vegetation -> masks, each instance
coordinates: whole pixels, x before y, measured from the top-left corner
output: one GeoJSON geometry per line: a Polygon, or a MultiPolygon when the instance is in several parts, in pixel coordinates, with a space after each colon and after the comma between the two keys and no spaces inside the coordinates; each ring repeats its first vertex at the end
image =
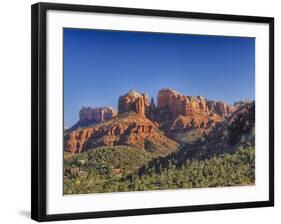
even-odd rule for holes
{"type": "Polygon", "coordinates": [[[107,147],[101,147],[82,153],[74,155],[70,158],[69,154],[65,154],[64,165],[64,194],[78,194],[96,192],[100,192],[111,191],[110,189],[116,189],[114,191],[118,191],[115,185],[123,177],[136,172],[142,165],[146,163],[154,157],[159,155],[152,153],[150,153],[142,149],[139,149],[128,146],[111,146],[107,147]]]}
{"type": "MultiPolygon", "coordinates": [[[[101,192],[138,191],[147,190],[156,190],[186,188],[196,188],[225,186],[248,185],[254,184],[255,180],[255,152],[254,147],[238,147],[230,153],[216,154],[209,158],[202,158],[195,156],[190,159],[180,160],[175,155],[165,158],[159,157],[155,154],[141,149],[137,149],[127,146],[115,146],[111,147],[102,147],[69,157],[66,157],[64,163],[64,170],[65,174],[64,181],[64,194],[81,194],[101,192]]],[[[186,149],[182,148],[179,152],[186,149]]]]}
{"type": "Polygon", "coordinates": [[[144,143],[144,146],[145,150],[150,151],[148,152],[153,152],[155,150],[156,146],[155,145],[151,140],[147,139],[146,139],[144,143]]]}

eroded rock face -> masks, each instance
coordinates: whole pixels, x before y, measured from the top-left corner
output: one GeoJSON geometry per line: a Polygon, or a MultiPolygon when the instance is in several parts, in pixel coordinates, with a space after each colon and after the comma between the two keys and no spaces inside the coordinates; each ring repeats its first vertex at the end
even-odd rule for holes
{"type": "Polygon", "coordinates": [[[201,96],[195,97],[189,96],[185,96],[181,94],[176,91],[169,89],[161,89],[158,94],[158,104],[156,118],[155,120],[159,123],[160,129],[164,131],[169,137],[179,142],[187,142],[194,141],[202,136],[206,133],[210,132],[217,124],[225,119],[224,115],[228,114],[229,110],[228,105],[220,102],[217,103],[215,102],[213,107],[210,107],[209,102],[205,98],[201,96]]]}
{"type": "Polygon", "coordinates": [[[120,113],[133,111],[142,116],[145,116],[145,114],[149,106],[149,102],[148,97],[146,94],[141,94],[135,91],[136,90],[132,90],[130,91],[124,95],[119,97],[118,104],[118,112],[120,113]]]}
{"type": "Polygon", "coordinates": [[[222,101],[216,101],[218,102],[212,101],[208,101],[207,105],[209,110],[210,111],[217,114],[221,116],[227,117],[230,116],[234,109],[233,106],[231,106],[222,101]]]}
{"type": "Polygon", "coordinates": [[[117,110],[111,107],[94,107],[96,108],[90,107],[82,107],[79,112],[79,121],[70,128],[69,127],[68,131],[76,130],[75,129],[84,127],[90,125],[99,123],[105,121],[109,120],[117,116],[117,110]]]}
{"type": "Polygon", "coordinates": [[[84,129],[79,129],[75,131],[73,131],[67,134],[64,138],[64,140],[65,150],[74,153],[79,153],[83,151],[83,148],[86,141],[92,134],[94,130],[93,128],[82,128],[84,129]]]}
{"type": "Polygon", "coordinates": [[[129,145],[138,148],[143,149],[146,140],[150,140],[155,146],[155,151],[163,155],[165,155],[177,149],[178,148],[178,144],[172,140],[166,137],[158,128],[158,124],[149,120],[145,116],[141,116],[135,113],[132,113],[127,116],[123,117],[119,116],[105,123],[98,124],[92,127],[80,129],[70,132],[65,135],[65,150],[73,153],[77,153],[101,146],[125,145],[129,145]]]}
{"type": "Polygon", "coordinates": [[[152,97],[151,99],[147,113],[146,113],[148,118],[152,120],[155,120],[156,118],[157,111],[156,106],[154,102],[154,98],[152,97]]]}
{"type": "Polygon", "coordinates": [[[94,107],[96,108],[88,107],[82,107],[79,113],[79,116],[81,121],[85,120],[94,121],[97,123],[108,120],[116,116],[117,115],[117,111],[114,108],[110,107],[94,107]]]}
{"type": "Polygon", "coordinates": [[[171,119],[174,119],[180,115],[186,116],[191,115],[197,113],[208,113],[208,108],[206,104],[206,100],[203,97],[199,96],[197,98],[190,96],[185,96],[173,90],[169,89],[163,89],[159,91],[158,96],[158,110],[162,110],[164,109],[171,114],[171,119]]]}

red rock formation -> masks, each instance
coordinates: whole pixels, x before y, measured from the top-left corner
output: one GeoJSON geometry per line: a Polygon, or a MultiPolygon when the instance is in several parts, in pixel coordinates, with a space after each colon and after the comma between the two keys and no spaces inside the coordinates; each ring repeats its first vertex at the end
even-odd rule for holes
{"type": "Polygon", "coordinates": [[[93,128],[82,128],[84,129],[79,129],[75,131],[73,131],[69,133],[65,136],[65,140],[64,142],[65,146],[65,150],[74,153],[79,153],[83,151],[83,147],[86,141],[92,134],[94,130],[93,128]]]}
{"type": "Polygon", "coordinates": [[[140,148],[144,148],[144,142],[148,139],[152,141],[156,146],[158,152],[165,154],[174,150],[177,148],[177,143],[165,136],[161,131],[171,138],[179,142],[183,142],[187,139],[198,139],[202,135],[212,130],[218,122],[221,122],[233,114],[234,108],[238,108],[241,103],[234,106],[230,106],[223,102],[208,101],[201,96],[195,97],[189,96],[185,96],[171,89],[161,89],[158,94],[156,108],[153,97],[149,105],[149,100],[147,94],[141,94],[133,90],[130,91],[124,95],[119,97],[118,104],[118,117],[117,113],[114,109],[106,107],[98,108],[82,108],[80,112],[80,120],[77,125],[67,131],[65,138],[65,150],[75,153],[101,146],[124,145],[128,145],[140,148]],[[94,122],[89,128],[88,121],[94,122]],[[123,114],[124,112],[136,112],[132,113],[123,114]]]}
{"type": "Polygon", "coordinates": [[[96,108],[88,107],[82,107],[79,113],[80,121],[88,120],[89,121],[95,121],[96,123],[108,120],[116,116],[117,115],[117,111],[113,108],[109,107],[94,107],[96,108]]]}
{"type": "Polygon", "coordinates": [[[79,113],[79,117],[80,117],[79,121],[70,128],[69,127],[68,131],[72,131],[76,129],[95,124],[105,121],[109,120],[117,116],[117,112],[114,108],[108,107],[94,107],[96,108],[88,107],[82,107],[79,113]]]}
{"type": "Polygon", "coordinates": [[[174,132],[210,128],[214,126],[218,122],[222,121],[224,116],[230,113],[230,109],[228,105],[221,102],[215,103],[216,104],[211,108],[206,99],[201,96],[196,97],[189,96],[185,96],[173,90],[169,89],[161,89],[158,94],[158,109],[157,120],[160,124],[164,124],[164,131],[169,133],[174,132]]]}
{"type": "Polygon", "coordinates": [[[209,110],[210,111],[217,114],[221,116],[228,117],[232,113],[234,109],[233,106],[231,106],[222,101],[216,101],[218,102],[212,101],[208,101],[207,105],[209,110]]]}
{"type": "Polygon", "coordinates": [[[166,137],[158,128],[158,124],[149,120],[145,116],[141,116],[138,114],[131,113],[126,116],[122,117],[117,117],[106,122],[99,124],[92,127],[80,129],[67,133],[65,137],[65,150],[74,153],[78,153],[82,151],[102,146],[125,145],[129,145],[138,148],[143,149],[146,140],[148,139],[154,143],[155,147],[155,151],[163,155],[167,154],[177,149],[178,144],[172,140],[166,137]]]}
{"type": "Polygon", "coordinates": [[[242,117],[246,117],[248,114],[249,118],[245,120],[247,120],[251,121],[252,124],[250,125],[255,126],[255,102],[253,101],[249,101],[243,100],[245,101],[241,101],[234,103],[234,107],[235,109],[229,117],[228,119],[228,123],[229,125],[235,121],[239,116],[242,117]]]}
{"type": "Polygon", "coordinates": [[[138,114],[142,116],[145,116],[146,111],[149,106],[148,97],[146,94],[141,94],[135,91],[136,90],[132,90],[130,91],[124,95],[119,97],[118,104],[118,109],[119,113],[134,111],[138,114]]]}
{"type": "Polygon", "coordinates": [[[158,96],[158,110],[166,109],[171,115],[171,119],[175,119],[176,117],[180,115],[187,116],[197,113],[208,113],[208,109],[206,105],[206,101],[203,97],[199,96],[196,98],[189,96],[185,96],[173,90],[169,89],[163,89],[159,91],[158,96]]]}

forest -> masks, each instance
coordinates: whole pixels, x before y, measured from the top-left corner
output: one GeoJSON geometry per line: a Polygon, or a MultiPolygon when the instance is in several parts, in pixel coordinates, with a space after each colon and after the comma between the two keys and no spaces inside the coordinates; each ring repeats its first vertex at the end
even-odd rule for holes
{"type": "Polygon", "coordinates": [[[174,189],[185,188],[198,188],[230,186],[251,185],[255,183],[255,152],[254,147],[249,147],[245,148],[241,147],[237,148],[234,153],[227,153],[215,155],[210,158],[202,159],[188,159],[183,163],[178,163],[177,158],[167,160],[152,154],[144,150],[126,146],[116,146],[110,147],[109,146],[90,150],[82,154],[78,154],[65,160],[65,164],[64,169],[65,173],[64,180],[64,194],[80,194],[93,193],[134,191],[174,189]],[[152,158],[153,164],[149,163],[152,158]]]}

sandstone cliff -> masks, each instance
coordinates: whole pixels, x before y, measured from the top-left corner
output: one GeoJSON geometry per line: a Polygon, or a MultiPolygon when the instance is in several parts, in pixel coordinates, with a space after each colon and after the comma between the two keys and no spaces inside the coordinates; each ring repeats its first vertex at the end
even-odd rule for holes
{"type": "Polygon", "coordinates": [[[118,104],[118,112],[121,113],[132,111],[133,111],[142,116],[145,116],[145,114],[149,106],[148,97],[146,94],[141,94],[135,91],[136,90],[132,90],[130,91],[124,95],[119,97],[118,104]]]}
{"type": "MultiPolygon", "coordinates": [[[[157,121],[165,126],[167,130],[176,131],[181,131],[185,129],[198,128],[205,128],[214,124],[221,121],[224,115],[223,107],[218,106],[218,110],[215,106],[213,108],[209,107],[209,103],[206,99],[201,96],[195,97],[189,96],[185,96],[173,90],[169,89],[161,89],[158,94],[158,108],[157,121]]],[[[221,105],[218,103],[214,105],[221,105]]]]}
{"type": "Polygon", "coordinates": [[[84,127],[92,124],[96,124],[101,122],[109,120],[117,116],[117,110],[111,107],[82,107],[79,112],[79,121],[73,126],[69,129],[68,128],[69,131],[74,130],[80,127],[84,127]]]}
{"type": "Polygon", "coordinates": [[[163,132],[158,129],[158,124],[149,120],[145,116],[141,116],[141,115],[134,112],[126,113],[125,112],[108,121],[86,128],[78,129],[69,133],[65,135],[65,150],[74,153],[78,153],[83,151],[101,146],[126,145],[134,146],[134,147],[142,149],[146,149],[145,145],[148,141],[154,146],[148,150],[154,151],[162,155],[165,155],[177,149],[179,145],[175,142],[165,136],[163,132]]]}
{"type": "Polygon", "coordinates": [[[110,107],[97,107],[93,108],[89,107],[82,107],[82,108],[79,113],[80,120],[93,120],[97,122],[97,123],[100,122],[111,119],[117,115],[117,111],[114,108],[110,107]]]}
{"type": "Polygon", "coordinates": [[[158,110],[166,109],[170,114],[170,119],[173,119],[180,115],[187,116],[193,115],[197,113],[205,114],[209,114],[213,113],[222,116],[229,116],[233,110],[233,107],[229,105],[222,101],[214,102],[216,101],[207,101],[204,97],[200,96],[196,97],[189,96],[185,96],[173,90],[169,89],[161,89],[158,94],[158,110]]]}
{"type": "Polygon", "coordinates": [[[217,114],[221,116],[228,117],[229,117],[234,110],[234,107],[229,105],[222,101],[216,101],[218,102],[212,101],[208,101],[207,104],[209,111],[217,114]]]}

